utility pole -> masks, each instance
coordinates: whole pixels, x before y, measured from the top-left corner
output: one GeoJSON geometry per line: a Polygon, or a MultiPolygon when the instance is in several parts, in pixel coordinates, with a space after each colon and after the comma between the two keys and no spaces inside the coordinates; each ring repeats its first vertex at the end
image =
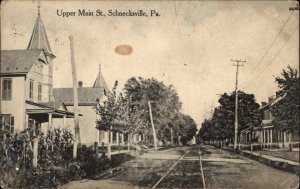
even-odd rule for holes
{"type": "Polygon", "coordinates": [[[71,61],[72,70],[73,86],[74,110],[74,121],[75,137],[73,147],[73,158],[76,159],[77,157],[77,145],[80,144],[80,131],[78,115],[78,89],[77,84],[76,69],[74,53],[74,40],[72,35],[70,36],[69,37],[70,43],[71,61]]]}
{"type": "Polygon", "coordinates": [[[246,60],[236,59],[232,60],[231,58],[231,62],[235,62],[237,63],[232,65],[235,66],[236,66],[236,75],[235,92],[235,127],[234,144],[234,150],[238,149],[237,148],[237,143],[238,127],[238,75],[239,67],[244,65],[242,64],[246,62],[246,60]]]}
{"type": "Polygon", "coordinates": [[[157,141],[155,129],[154,125],[153,120],[152,114],[151,101],[148,101],[149,110],[151,125],[152,125],[153,137],[155,150],[157,151],[157,141]]]}

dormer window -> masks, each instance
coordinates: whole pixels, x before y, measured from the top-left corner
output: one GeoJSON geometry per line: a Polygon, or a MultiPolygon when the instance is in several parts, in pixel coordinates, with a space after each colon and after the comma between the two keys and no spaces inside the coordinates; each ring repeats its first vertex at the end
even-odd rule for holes
{"type": "Polygon", "coordinates": [[[39,71],[39,73],[43,74],[43,64],[40,64],[39,71]]]}
{"type": "Polygon", "coordinates": [[[42,61],[39,61],[39,63],[35,65],[37,66],[34,67],[34,70],[38,73],[43,74],[43,65],[42,61]]]}

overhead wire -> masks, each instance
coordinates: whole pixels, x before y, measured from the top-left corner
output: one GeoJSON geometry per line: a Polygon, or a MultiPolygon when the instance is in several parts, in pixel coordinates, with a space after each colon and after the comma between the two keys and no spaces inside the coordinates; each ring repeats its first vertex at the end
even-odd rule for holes
{"type": "MultiPolygon", "coordinates": [[[[272,58],[270,62],[266,64],[266,65],[259,73],[257,78],[256,76],[256,80],[262,76],[262,72],[263,74],[264,72],[273,62],[284,48],[285,46],[290,40],[299,27],[299,26],[298,24],[296,28],[295,28],[291,34],[290,38],[284,42],[273,58],[272,58]]],[[[249,83],[243,87],[244,89],[251,85],[253,83],[249,83]]]]}
{"type": "MultiPolygon", "coordinates": [[[[259,66],[263,60],[272,48],[277,40],[278,40],[279,37],[284,30],[284,29],[291,18],[294,12],[293,10],[289,16],[288,16],[283,25],[277,34],[274,39],[271,43],[267,50],[257,63],[252,71],[252,74],[251,74],[245,79],[244,80],[242,83],[242,85],[246,83],[248,83],[247,85],[248,87],[250,80],[251,82],[251,78],[255,73],[255,71],[259,66]]],[[[243,88],[245,88],[245,86],[240,87],[243,88]]]]}

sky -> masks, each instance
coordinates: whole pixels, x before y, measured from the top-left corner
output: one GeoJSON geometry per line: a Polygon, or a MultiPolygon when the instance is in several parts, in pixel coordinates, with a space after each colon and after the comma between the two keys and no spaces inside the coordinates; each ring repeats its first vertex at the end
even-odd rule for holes
{"type": "MultiPolygon", "coordinates": [[[[72,87],[69,35],[73,35],[75,46],[75,58],[77,70],[77,79],[83,82],[83,87],[91,87],[97,75],[100,63],[103,75],[111,89],[115,81],[119,80],[119,91],[130,77],[156,78],[168,85],[174,85],[183,104],[182,112],[188,114],[195,120],[199,128],[204,118],[209,118],[213,110],[218,104],[219,94],[232,92],[235,87],[236,68],[231,60],[236,59],[246,60],[245,65],[239,68],[238,86],[241,91],[254,94],[258,103],[265,101],[278,90],[275,79],[288,65],[299,70],[299,11],[289,11],[289,7],[296,7],[296,1],[135,1],[69,1],[41,1],[41,14],[52,51],[55,56],[54,63],[54,88],[65,87],[72,87]],[[57,10],[78,12],[78,8],[94,11],[99,9],[107,14],[108,10],[128,11],[143,10],[147,13],[149,17],[99,17],[95,16],[87,17],[78,16],[64,17],[57,15],[57,10]],[[120,55],[115,52],[116,47],[125,44],[131,46],[133,51],[128,55],[120,55]],[[154,10],[161,15],[150,17],[150,10],[154,10]]],[[[37,1],[7,1],[1,3],[1,49],[26,49],[28,45],[37,15],[37,1]]]]}

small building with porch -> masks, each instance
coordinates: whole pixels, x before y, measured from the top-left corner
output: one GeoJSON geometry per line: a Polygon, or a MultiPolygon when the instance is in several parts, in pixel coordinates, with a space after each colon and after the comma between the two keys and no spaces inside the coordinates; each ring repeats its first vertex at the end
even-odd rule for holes
{"type": "Polygon", "coordinates": [[[265,148],[277,147],[284,148],[288,148],[290,143],[296,139],[296,141],[298,141],[297,136],[296,134],[288,133],[285,131],[274,128],[273,120],[274,118],[271,112],[271,108],[277,103],[281,101],[285,96],[285,95],[274,98],[275,97],[269,97],[269,99],[268,103],[262,101],[262,105],[259,109],[260,113],[261,111],[261,116],[262,120],[261,125],[258,127],[254,127],[254,129],[248,128],[241,131],[240,140],[241,143],[247,143],[256,142],[261,144],[265,148]]]}

